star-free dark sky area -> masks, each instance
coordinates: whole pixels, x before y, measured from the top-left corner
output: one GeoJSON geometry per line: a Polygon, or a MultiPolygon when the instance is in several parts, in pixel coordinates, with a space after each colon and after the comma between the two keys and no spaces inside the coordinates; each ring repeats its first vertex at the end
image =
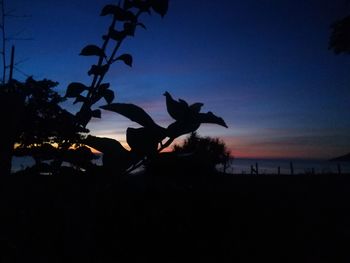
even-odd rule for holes
{"type": "MultiPolygon", "coordinates": [[[[164,92],[168,91],[176,98],[182,98],[190,103],[201,102],[205,103],[203,111],[212,111],[225,119],[228,129],[215,125],[201,125],[199,135],[221,137],[227,144],[235,157],[298,158],[329,158],[350,152],[350,55],[336,55],[328,49],[330,25],[350,12],[350,3],[346,0],[246,0],[242,1],[228,0],[205,1],[201,0],[170,0],[169,11],[163,19],[156,15],[143,15],[141,19],[148,29],[137,28],[136,37],[127,39],[123,44],[121,53],[132,53],[134,59],[133,68],[121,64],[115,64],[106,79],[112,86],[116,94],[115,101],[134,103],[143,107],[161,125],[166,126],[172,122],[166,111],[164,92]]],[[[7,22],[7,32],[9,36],[20,33],[19,37],[34,39],[30,41],[16,41],[16,61],[26,60],[17,66],[21,71],[38,79],[46,78],[60,82],[58,89],[62,95],[70,82],[82,82],[88,84],[92,81],[86,73],[96,59],[78,56],[82,47],[88,44],[102,44],[101,36],[106,33],[110,18],[99,16],[101,8],[106,4],[115,2],[108,0],[8,0],[6,4],[6,10],[14,10],[16,15],[29,14],[30,18],[9,18],[7,22]]],[[[111,137],[124,142],[126,128],[135,124],[113,113],[103,112],[103,118],[93,120],[88,127],[94,135],[111,137]]],[[[69,101],[63,106],[74,113],[78,108],[69,101]]],[[[22,80],[26,78],[22,73],[15,71],[15,78],[22,80]]]]}

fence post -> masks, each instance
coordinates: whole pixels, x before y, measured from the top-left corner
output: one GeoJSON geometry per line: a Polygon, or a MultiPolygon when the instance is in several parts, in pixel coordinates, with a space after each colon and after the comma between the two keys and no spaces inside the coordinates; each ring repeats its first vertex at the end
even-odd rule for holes
{"type": "Polygon", "coordinates": [[[338,163],[337,165],[338,175],[342,175],[340,174],[342,173],[340,164],[338,163]]]}
{"type": "Polygon", "coordinates": [[[290,165],[291,175],[294,175],[294,169],[293,162],[290,162],[290,165]]]}
{"type": "Polygon", "coordinates": [[[15,46],[13,45],[11,49],[11,61],[10,65],[9,78],[9,82],[11,82],[13,78],[14,61],[15,51],[15,46]]]}

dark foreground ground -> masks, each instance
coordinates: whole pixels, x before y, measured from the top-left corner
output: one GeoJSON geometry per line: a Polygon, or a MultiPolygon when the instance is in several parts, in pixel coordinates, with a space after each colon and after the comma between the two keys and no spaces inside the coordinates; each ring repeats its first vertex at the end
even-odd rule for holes
{"type": "Polygon", "coordinates": [[[111,180],[111,177],[93,176],[73,176],[68,174],[60,177],[31,175],[0,178],[0,262],[189,262],[294,262],[350,262],[350,176],[325,175],[301,176],[225,176],[215,175],[204,177],[137,176],[111,180]]]}

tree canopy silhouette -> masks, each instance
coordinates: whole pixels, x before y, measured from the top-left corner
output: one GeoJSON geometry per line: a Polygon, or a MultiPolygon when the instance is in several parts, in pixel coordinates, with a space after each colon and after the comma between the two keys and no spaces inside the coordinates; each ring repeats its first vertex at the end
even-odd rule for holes
{"type": "Polygon", "coordinates": [[[337,54],[343,53],[348,54],[350,54],[350,14],[342,19],[339,20],[335,22],[331,25],[332,31],[329,42],[329,49],[331,49],[337,54]]]}
{"type": "MultiPolygon", "coordinates": [[[[83,134],[89,131],[77,123],[75,116],[62,108],[59,104],[65,100],[53,89],[58,83],[46,79],[37,81],[30,77],[24,83],[13,80],[9,84],[1,86],[1,108],[4,110],[0,112],[4,118],[9,120],[8,124],[2,137],[3,145],[7,145],[6,149],[10,157],[12,153],[17,156],[31,156],[35,159],[37,164],[44,160],[54,160],[62,162],[65,157],[68,148],[81,142],[83,134]]],[[[11,164],[8,156],[7,161],[6,169],[10,169],[11,164]]]]}
{"type": "Polygon", "coordinates": [[[175,153],[180,154],[190,155],[194,161],[195,165],[196,165],[202,169],[212,171],[216,170],[217,165],[222,165],[225,172],[230,162],[230,152],[224,142],[217,138],[205,137],[201,137],[195,132],[193,132],[185,139],[182,145],[174,145],[173,149],[175,153]]]}

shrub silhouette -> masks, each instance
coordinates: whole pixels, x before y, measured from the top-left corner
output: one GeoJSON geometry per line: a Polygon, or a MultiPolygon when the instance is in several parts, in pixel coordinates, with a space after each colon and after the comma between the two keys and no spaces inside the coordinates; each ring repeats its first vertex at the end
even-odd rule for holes
{"type": "Polygon", "coordinates": [[[174,145],[174,152],[179,155],[185,155],[190,156],[196,169],[200,169],[208,171],[212,171],[216,170],[216,165],[222,165],[225,171],[230,161],[230,153],[226,146],[224,142],[217,138],[205,137],[200,137],[196,132],[192,132],[190,136],[187,137],[182,145],[174,145]]]}
{"type": "Polygon", "coordinates": [[[174,145],[173,151],[159,154],[158,158],[155,158],[146,163],[145,168],[148,173],[154,175],[161,175],[188,176],[196,176],[211,175],[217,171],[217,166],[221,165],[225,173],[230,163],[230,154],[224,142],[217,138],[205,137],[200,137],[195,131],[187,137],[181,145],[174,145]]]}

